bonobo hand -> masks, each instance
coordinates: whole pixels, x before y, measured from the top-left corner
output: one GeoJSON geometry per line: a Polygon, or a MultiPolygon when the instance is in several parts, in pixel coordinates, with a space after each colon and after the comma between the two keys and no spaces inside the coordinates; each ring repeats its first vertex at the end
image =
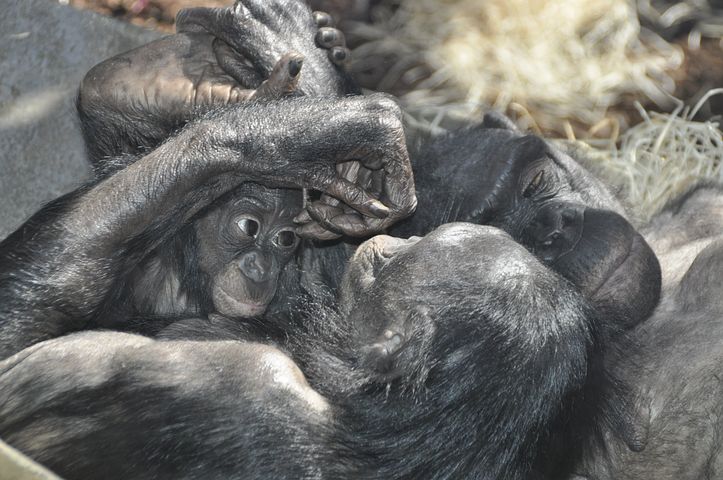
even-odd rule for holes
{"type": "Polygon", "coordinates": [[[218,156],[225,171],[236,171],[248,180],[274,187],[298,187],[316,190],[325,194],[322,199],[309,205],[309,212],[323,211],[316,221],[306,218],[298,230],[301,235],[323,239],[338,235],[365,236],[381,232],[395,222],[411,214],[416,206],[416,201],[412,171],[406,147],[400,108],[392,99],[383,95],[329,99],[303,97],[262,104],[248,104],[215,112],[197,123],[194,127],[203,127],[202,136],[192,143],[209,146],[203,157],[218,156]],[[330,209],[340,209],[341,214],[331,215],[330,209]],[[249,133],[242,133],[239,125],[249,129],[249,133]],[[348,208],[341,207],[337,201],[343,202],[348,208]]]}
{"type": "MultiPolygon", "coordinates": [[[[262,68],[252,65],[246,56],[215,35],[219,33],[233,37],[238,44],[245,44],[245,40],[235,35],[248,34],[250,42],[245,51],[260,55],[255,49],[267,51],[270,46],[256,41],[261,37],[266,38],[268,27],[258,22],[242,31],[236,25],[220,22],[208,25],[207,31],[200,28],[192,22],[199,15],[208,20],[208,12],[216,12],[220,17],[232,16],[232,9],[193,9],[179,13],[179,33],[150,43],[142,47],[109,59],[90,70],[81,84],[78,107],[91,160],[95,163],[106,157],[152,149],[185,123],[214,107],[262,97],[276,98],[296,90],[301,66],[305,55],[312,59],[303,71],[329,69],[325,82],[334,71],[341,79],[343,75],[325,56],[337,62],[346,57],[348,51],[344,46],[342,33],[330,28],[330,16],[305,10],[306,17],[313,18],[312,23],[289,33],[288,37],[309,36],[305,41],[313,47],[300,53],[289,46],[283,37],[280,44],[270,47],[281,52],[262,68]],[[313,45],[315,35],[329,40],[317,42],[323,50],[313,45]],[[324,59],[325,67],[319,66],[319,58],[324,59]]],[[[332,78],[329,88],[335,92],[339,81],[332,78]]],[[[306,83],[313,81],[308,73],[306,83]]],[[[233,17],[240,22],[243,18],[233,17]]]]}
{"type": "MultiPolygon", "coordinates": [[[[339,31],[331,27],[331,17],[321,12],[312,13],[303,0],[238,0],[232,8],[194,8],[183,10],[177,15],[176,26],[178,32],[211,34],[231,47],[227,51],[236,52],[249,61],[264,78],[269,75],[279,57],[291,51],[300,53],[305,57],[304,69],[299,86],[301,92],[308,95],[338,96],[352,93],[354,89],[345,73],[334,65],[341,65],[348,56],[344,35],[339,31]]],[[[224,69],[234,76],[238,66],[241,76],[248,67],[245,63],[233,61],[223,65],[224,69]]]]}

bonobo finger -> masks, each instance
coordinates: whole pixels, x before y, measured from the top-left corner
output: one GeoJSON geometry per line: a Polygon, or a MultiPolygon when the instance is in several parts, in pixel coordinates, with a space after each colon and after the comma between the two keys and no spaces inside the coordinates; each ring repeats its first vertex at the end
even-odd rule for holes
{"type": "Polygon", "coordinates": [[[313,17],[315,22],[318,27],[333,27],[333,21],[332,17],[328,13],[321,11],[313,11],[313,17]]]}
{"type": "Polygon", "coordinates": [[[346,64],[351,55],[349,49],[341,46],[337,46],[330,49],[327,54],[330,61],[334,64],[338,66],[342,66],[346,64]]]}
{"type": "Polygon", "coordinates": [[[312,219],[326,229],[335,233],[341,233],[341,231],[334,223],[335,218],[344,215],[344,210],[340,207],[327,205],[319,201],[308,204],[306,209],[312,219]]]}
{"type": "Polygon", "coordinates": [[[414,183],[411,171],[407,172],[405,168],[385,168],[385,175],[383,180],[382,197],[383,201],[389,206],[392,212],[388,217],[392,222],[405,218],[413,213],[417,205],[414,183]]]}
{"type": "Polygon", "coordinates": [[[315,36],[315,41],[317,46],[328,49],[338,46],[346,46],[344,34],[340,30],[330,27],[321,27],[315,36]]]}
{"type": "Polygon", "coordinates": [[[320,201],[316,201],[306,207],[309,214],[319,225],[325,229],[335,233],[341,233],[348,236],[357,237],[366,236],[373,233],[377,233],[378,230],[370,228],[371,223],[377,223],[381,226],[381,220],[377,219],[367,218],[349,209],[345,209],[343,206],[335,207],[327,205],[320,201]]]}
{"type": "Polygon", "coordinates": [[[296,217],[294,217],[293,221],[294,223],[302,225],[313,221],[307,210],[303,209],[296,217]]]}
{"type": "Polygon", "coordinates": [[[384,218],[388,216],[390,209],[380,201],[367,192],[359,186],[342,178],[335,178],[323,188],[326,193],[340,200],[361,213],[370,216],[380,218],[384,218]]]}
{"type": "Polygon", "coordinates": [[[341,235],[325,229],[315,221],[296,228],[295,233],[299,236],[303,238],[318,240],[334,240],[340,238],[341,235]]]}
{"type": "Polygon", "coordinates": [[[259,87],[263,80],[261,76],[247,60],[238,53],[227,43],[219,38],[215,38],[213,42],[212,46],[216,60],[221,68],[230,76],[239,83],[241,87],[248,89],[254,89],[259,87]]]}
{"type": "Polygon", "coordinates": [[[273,69],[268,79],[263,82],[256,91],[252,98],[256,99],[260,98],[269,99],[280,98],[295,91],[300,77],[300,72],[303,64],[304,56],[297,52],[289,52],[282,57],[277,63],[273,69]]]}

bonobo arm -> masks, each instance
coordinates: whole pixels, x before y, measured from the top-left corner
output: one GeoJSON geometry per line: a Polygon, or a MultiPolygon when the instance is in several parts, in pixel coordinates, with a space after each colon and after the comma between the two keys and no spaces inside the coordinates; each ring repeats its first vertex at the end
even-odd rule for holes
{"type": "Polygon", "coordinates": [[[330,17],[320,12],[313,14],[301,0],[277,0],[269,2],[254,2],[245,0],[234,7],[214,9],[198,8],[180,11],[177,22],[177,33],[107,60],[90,70],[81,84],[77,105],[90,158],[99,174],[105,174],[106,158],[126,153],[137,154],[155,147],[187,122],[214,108],[257,98],[276,98],[294,91],[320,96],[340,96],[358,91],[340,65],[348,55],[342,33],[330,27],[330,17]],[[302,61],[305,71],[299,76],[302,61]]]}
{"type": "Polygon", "coordinates": [[[373,233],[410,213],[415,204],[411,169],[401,131],[401,112],[394,102],[380,95],[333,100],[303,98],[264,104],[241,104],[219,111],[191,124],[149,154],[94,184],[77,190],[47,205],[0,245],[0,358],[36,342],[75,330],[105,314],[104,307],[113,304],[113,295],[120,290],[125,275],[153,248],[176,233],[190,217],[224,193],[248,180],[273,187],[313,188],[331,194],[361,212],[351,231],[373,233]],[[336,163],[356,160],[384,172],[387,179],[377,200],[368,192],[336,176],[336,163]]]}

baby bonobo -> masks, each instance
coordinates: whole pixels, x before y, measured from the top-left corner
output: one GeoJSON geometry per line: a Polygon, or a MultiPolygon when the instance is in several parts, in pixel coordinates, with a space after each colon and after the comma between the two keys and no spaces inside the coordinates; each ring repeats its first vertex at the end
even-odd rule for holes
{"type": "MultiPolygon", "coordinates": [[[[298,244],[292,220],[302,207],[302,190],[267,188],[255,183],[245,183],[241,187],[222,197],[202,212],[174,238],[151,254],[136,268],[127,286],[132,300],[133,316],[176,317],[180,315],[204,315],[218,313],[230,318],[247,318],[262,315],[276,293],[279,274],[292,257],[298,244]]],[[[125,312],[120,321],[127,317],[129,312],[125,312]]],[[[113,324],[117,329],[123,325],[113,324]]]]}

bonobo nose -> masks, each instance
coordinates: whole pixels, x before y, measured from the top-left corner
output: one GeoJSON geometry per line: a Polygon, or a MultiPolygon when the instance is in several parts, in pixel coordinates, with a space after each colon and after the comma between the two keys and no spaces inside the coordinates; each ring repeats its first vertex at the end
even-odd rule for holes
{"type": "Polygon", "coordinates": [[[242,273],[249,279],[255,282],[262,282],[268,280],[271,269],[271,263],[264,253],[254,251],[244,254],[239,260],[239,266],[242,273]]]}
{"type": "Polygon", "coordinates": [[[544,261],[550,263],[572,250],[581,238],[583,227],[583,217],[584,207],[575,204],[561,203],[556,202],[547,205],[540,210],[530,224],[527,233],[527,242],[535,254],[544,261]]]}

